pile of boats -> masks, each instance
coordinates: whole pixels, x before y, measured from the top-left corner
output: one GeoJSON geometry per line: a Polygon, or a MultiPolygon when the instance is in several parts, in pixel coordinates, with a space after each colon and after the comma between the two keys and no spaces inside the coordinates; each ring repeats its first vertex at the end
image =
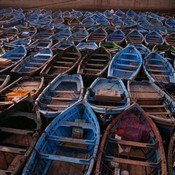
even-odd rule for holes
{"type": "Polygon", "coordinates": [[[74,175],[165,175],[174,175],[175,171],[175,62],[175,13],[136,12],[130,9],[126,11],[119,10],[106,10],[102,12],[95,12],[74,10],[68,11],[55,11],[40,9],[32,9],[26,10],[9,8],[0,10],[0,145],[0,174],[27,175],[41,174],[74,175]]]}

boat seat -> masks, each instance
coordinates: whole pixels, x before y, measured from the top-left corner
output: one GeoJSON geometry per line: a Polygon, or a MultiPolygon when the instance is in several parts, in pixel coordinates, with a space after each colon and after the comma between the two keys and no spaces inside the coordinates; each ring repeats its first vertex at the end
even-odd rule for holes
{"type": "Polygon", "coordinates": [[[51,108],[49,107],[58,108],[66,108],[70,106],[70,104],[68,105],[63,104],[65,105],[62,104],[45,104],[38,102],[40,103],[42,107],[46,107],[51,108]]]}
{"type": "Polygon", "coordinates": [[[89,165],[90,163],[90,159],[75,158],[74,157],[62,156],[58,155],[48,154],[41,153],[36,150],[39,155],[40,158],[43,159],[53,160],[72,163],[78,164],[89,165]]]}
{"type": "Polygon", "coordinates": [[[70,127],[80,127],[84,129],[94,129],[94,126],[92,124],[88,123],[76,122],[67,121],[63,121],[59,123],[61,126],[70,127]]]}
{"type": "Polygon", "coordinates": [[[137,62],[136,58],[135,60],[131,59],[127,58],[129,59],[124,58],[123,59],[121,55],[120,59],[117,59],[123,61],[133,62],[137,63],[137,62]]]}
{"type": "Polygon", "coordinates": [[[74,98],[62,97],[50,97],[46,98],[45,96],[45,99],[57,100],[64,101],[64,100],[67,101],[74,101],[78,100],[78,98],[74,98]]]}
{"type": "Polygon", "coordinates": [[[146,143],[133,141],[123,140],[119,140],[111,138],[109,138],[109,141],[113,143],[116,143],[127,146],[139,147],[142,148],[156,148],[157,142],[150,144],[152,143],[146,143]]]}
{"type": "Polygon", "coordinates": [[[56,61],[58,61],[63,59],[63,60],[67,59],[68,60],[73,60],[73,61],[78,58],[72,57],[68,56],[70,57],[62,56],[61,56],[60,55],[59,60],[56,61]]]}
{"type": "Polygon", "coordinates": [[[133,72],[133,70],[120,69],[116,68],[112,70],[115,70],[113,71],[122,72],[133,72]]]}
{"type": "MultiPolygon", "coordinates": [[[[104,60],[100,59],[91,57],[91,58],[88,59],[88,61],[103,62],[106,62],[106,60],[102,59],[104,60]]],[[[93,56],[93,55],[92,54],[92,56],[93,56]]]]}
{"type": "Polygon", "coordinates": [[[127,64],[123,64],[117,63],[117,66],[123,66],[127,68],[127,69],[130,68],[137,68],[137,65],[127,64]]]}
{"type": "Polygon", "coordinates": [[[0,151],[3,152],[13,153],[18,154],[23,154],[28,150],[25,149],[12,147],[6,146],[0,146],[0,151]]]}
{"type": "Polygon", "coordinates": [[[163,70],[159,69],[158,70],[154,69],[149,69],[149,71],[154,72],[158,72],[156,73],[161,72],[169,72],[167,70],[163,70]]]}
{"type": "Polygon", "coordinates": [[[64,68],[69,69],[71,67],[69,66],[62,66],[64,65],[60,66],[62,65],[58,66],[54,66],[53,64],[53,68],[60,69],[66,69],[64,68]]]}
{"type": "Polygon", "coordinates": [[[49,135],[47,139],[49,140],[59,142],[57,141],[62,142],[64,142],[78,144],[93,145],[95,145],[95,140],[80,139],[78,138],[69,137],[55,136],[49,135]]]}
{"type": "Polygon", "coordinates": [[[95,64],[89,63],[85,64],[90,67],[98,67],[96,68],[100,67],[98,68],[104,68],[106,66],[103,64],[97,64],[93,63],[95,64]]]}
{"type": "Polygon", "coordinates": [[[115,162],[121,164],[126,164],[139,166],[150,167],[155,168],[159,168],[160,164],[160,162],[157,162],[157,163],[145,161],[135,160],[121,158],[110,156],[105,156],[104,160],[112,162],[115,162]]]}
{"type": "Polygon", "coordinates": [[[138,55],[137,54],[129,53],[123,53],[122,56],[133,56],[137,57],[138,55]]]}
{"type": "Polygon", "coordinates": [[[35,133],[33,131],[25,130],[12,128],[4,127],[0,127],[0,130],[1,132],[12,133],[24,135],[31,134],[35,133]]]}

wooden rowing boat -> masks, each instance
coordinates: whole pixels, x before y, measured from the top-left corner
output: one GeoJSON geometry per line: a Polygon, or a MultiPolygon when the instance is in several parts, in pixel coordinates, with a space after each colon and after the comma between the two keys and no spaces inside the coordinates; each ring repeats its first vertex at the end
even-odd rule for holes
{"type": "Polygon", "coordinates": [[[38,51],[39,52],[34,52],[34,53],[27,57],[23,60],[15,67],[12,69],[11,74],[11,75],[15,76],[19,77],[17,76],[25,75],[30,76],[37,75],[46,64],[52,59],[53,55],[53,53],[51,49],[47,48],[43,49],[38,51]]]}
{"type": "Polygon", "coordinates": [[[120,45],[124,45],[125,43],[125,35],[122,30],[118,29],[119,30],[116,30],[108,35],[106,39],[106,41],[109,41],[114,42],[120,45]]]}
{"type": "Polygon", "coordinates": [[[111,62],[110,63],[108,70],[108,77],[113,78],[117,78],[125,80],[129,80],[134,79],[137,75],[142,65],[142,57],[139,51],[136,49],[134,45],[128,45],[127,47],[121,50],[113,57],[111,62]]]}
{"type": "Polygon", "coordinates": [[[86,41],[95,42],[98,44],[99,43],[105,40],[107,36],[107,35],[106,31],[102,30],[104,29],[100,27],[98,28],[92,32],[90,34],[86,40],[86,41]]]}
{"type": "Polygon", "coordinates": [[[86,93],[84,98],[87,103],[89,103],[89,104],[94,111],[101,114],[117,114],[119,113],[128,106],[130,105],[130,99],[128,96],[128,94],[125,86],[122,80],[115,79],[111,79],[103,78],[99,77],[93,82],[86,93]]]}
{"type": "Polygon", "coordinates": [[[155,52],[151,52],[145,59],[145,61],[143,65],[144,70],[148,78],[154,82],[164,84],[175,83],[175,79],[174,70],[172,66],[164,57],[159,54],[155,52]]]}
{"type": "Polygon", "coordinates": [[[50,48],[52,45],[52,40],[50,39],[36,39],[35,41],[30,44],[27,48],[28,50],[32,51],[36,51],[46,48],[50,48]]]}
{"type": "Polygon", "coordinates": [[[12,27],[11,28],[3,29],[1,27],[0,32],[0,41],[4,41],[8,42],[14,40],[17,36],[19,31],[16,29],[18,28],[12,27]]]}
{"type": "Polygon", "coordinates": [[[40,74],[44,76],[52,79],[56,77],[57,75],[61,73],[70,74],[76,69],[81,58],[81,54],[78,49],[74,46],[70,46],[70,47],[66,49],[61,52],[54,55],[52,60],[45,65],[41,71],[40,74]]]}
{"type": "Polygon", "coordinates": [[[155,46],[157,44],[163,45],[162,44],[164,43],[163,36],[162,38],[161,34],[157,33],[159,32],[153,31],[151,33],[150,31],[147,35],[146,33],[145,40],[145,42],[147,46],[151,48],[155,46]]]}
{"type": "Polygon", "coordinates": [[[143,109],[155,122],[165,126],[165,125],[168,126],[173,127],[175,124],[175,119],[173,115],[173,113],[175,110],[175,102],[173,102],[172,98],[169,97],[164,91],[151,81],[146,80],[144,81],[128,81],[127,90],[128,88],[129,97],[130,95],[132,101],[137,102],[143,109]]]}
{"type": "Polygon", "coordinates": [[[22,77],[18,79],[10,84],[0,91],[0,111],[1,111],[8,108],[14,104],[15,104],[22,100],[20,99],[24,99],[28,96],[30,96],[34,99],[38,96],[42,89],[44,84],[44,78],[38,77],[31,78],[31,76],[29,80],[29,77],[22,77]]]}
{"type": "Polygon", "coordinates": [[[41,121],[39,113],[34,110],[33,112],[33,105],[31,102],[27,101],[22,101],[6,111],[2,112],[0,115],[0,135],[1,139],[0,144],[0,174],[2,175],[11,174],[15,175],[22,174],[22,170],[28,158],[36,143],[39,136],[39,133],[41,129],[41,121]]]}
{"type": "Polygon", "coordinates": [[[83,102],[79,101],[65,110],[52,121],[45,130],[39,139],[25,167],[22,174],[25,175],[30,175],[34,174],[43,175],[66,175],[70,174],[83,175],[90,175],[92,172],[94,166],[98,148],[100,139],[100,130],[98,122],[96,116],[92,110],[87,104],[83,104],[83,102]]]}
{"type": "Polygon", "coordinates": [[[165,41],[166,45],[175,46],[175,33],[171,33],[173,34],[170,34],[165,37],[165,41]]]}
{"type": "Polygon", "coordinates": [[[140,108],[138,104],[133,104],[127,108],[116,117],[113,120],[108,126],[103,135],[100,146],[95,170],[94,175],[116,175],[120,174],[148,175],[167,175],[166,160],[163,145],[162,139],[158,129],[154,123],[144,111],[140,108]]]}
{"type": "Polygon", "coordinates": [[[129,32],[126,36],[126,41],[131,44],[142,44],[144,41],[144,36],[142,35],[143,34],[138,31],[140,30],[133,29],[133,30],[129,32]]]}
{"type": "Polygon", "coordinates": [[[38,97],[36,100],[36,104],[37,104],[39,108],[39,112],[43,114],[45,118],[53,118],[55,117],[64,110],[71,105],[78,101],[82,99],[83,91],[84,88],[82,78],[80,75],[75,75],[77,74],[71,75],[64,74],[60,74],[54,79],[53,79],[38,97]]]}
{"type": "Polygon", "coordinates": [[[27,54],[27,51],[25,47],[23,46],[19,46],[13,49],[8,51],[2,55],[0,57],[0,74],[8,74],[11,70],[13,68],[25,58],[27,54]]]}
{"type": "Polygon", "coordinates": [[[91,52],[84,56],[84,57],[81,61],[78,66],[77,73],[83,76],[83,78],[96,79],[94,78],[99,77],[103,75],[107,69],[110,61],[111,59],[111,54],[103,47],[99,47],[99,48],[91,52]]]}

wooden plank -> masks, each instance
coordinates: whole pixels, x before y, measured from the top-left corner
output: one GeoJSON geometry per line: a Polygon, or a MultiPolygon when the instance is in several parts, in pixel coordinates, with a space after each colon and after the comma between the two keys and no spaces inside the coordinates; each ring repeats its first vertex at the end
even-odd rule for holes
{"type": "Polygon", "coordinates": [[[47,154],[39,153],[39,157],[42,159],[44,159],[53,160],[66,162],[78,164],[82,164],[89,165],[90,163],[90,159],[85,159],[72,157],[64,156],[57,155],[47,154]]]}
{"type": "Polygon", "coordinates": [[[0,131],[2,132],[11,133],[25,135],[29,134],[33,134],[35,132],[28,130],[17,129],[5,127],[0,127],[0,131]]]}
{"type": "Polygon", "coordinates": [[[116,143],[123,145],[135,147],[146,148],[155,148],[155,144],[157,143],[153,144],[146,143],[133,141],[122,140],[118,140],[110,138],[110,140],[108,141],[116,143]]]}
{"type": "Polygon", "coordinates": [[[109,161],[115,162],[121,164],[119,163],[124,164],[133,165],[137,166],[152,167],[159,167],[159,165],[160,164],[151,162],[136,160],[134,160],[121,158],[109,156],[105,156],[104,160],[109,161]]]}
{"type": "Polygon", "coordinates": [[[6,152],[18,154],[23,154],[28,150],[19,148],[4,146],[0,146],[0,151],[2,152],[6,152]]]}
{"type": "Polygon", "coordinates": [[[95,127],[90,123],[77,122],[64,121],[60,122],[61,127],[62,126],[71,127],[80,127],[86,129],[92,129],[95,127]]]}
{"type": "Polygon", "coordinates": [[[63,137],[50,135],[48,136],[48,140],[55,141],[64,142],[78,144],[93,145],[95,145],[95,140],[80,139],[69,137],[63,137]]]}

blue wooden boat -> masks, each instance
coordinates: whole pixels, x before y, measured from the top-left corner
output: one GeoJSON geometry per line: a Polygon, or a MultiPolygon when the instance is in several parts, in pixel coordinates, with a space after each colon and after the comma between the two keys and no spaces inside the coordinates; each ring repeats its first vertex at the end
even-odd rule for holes
{"type": "Polygon", "coordinates": [[[1,139],[0,146],[0,160],[1,164],[0,169],[0,174],[12,174],[16,175],[18,174],[22,174],[22,170],[25,164],[39,137],[39,133],[41,129],[41,121],[39,113],[36,112],[36,110],[32,110],[34,106],[33,105],[32,103],[26,100],[14,105],[14,106],[6,111],[3,111],[0,115],[0,135],[1,139]]]}
{"type": "Polygon", "coordinates": [[[0,90],[1,90],[7,86],[10,82],[11,77],[9,76],[11,75],[7,75],[4,74],[0,75],[0,90]]]}
{"type": "Polygon", "coordinates": [[[27,53],[27,51],[25,47],[24,46],[21,46],[17,47],[9,51],[8,51],[4,54],[0,56],[1,63],[0,66],[0,74],[5,74],[9,73],[12,68],[19,63],[26,57],[27,53]]]}
{"type": "Polygon", "coordinates": [[[161,16],[157,13],[151,12],[151,11],[147,13],[147,17],[153,19],[153,18],[159,20],[160,21],[164,21],[165,19],[165,17],[163,16],[161,16]]]}
{"type": "Polygon", "coordinates": [[[103,15],[99,15],[101,16],[96,16],[95,19],[95,21],[97,25],[106,26],[110,25],[110,23],[107,18],[103,15]]]}
{"type": "Polygon", "coordinates": [[[53,34],[54,33],[52,29],[49,29],[45,30],[41,30],[40,32],[36,32],[38,33],[32,38],[35,39],[46,39],[50,38],[53,34]]]}
{"type": "Polygon", "coordinates": [[[88,54],[86,53],[93,51],[91,50],[95,50],[99,47],[98,46],[95,42],[81,42],[76,46],[77,48],[82,54],[83,55],[88,54]]]}
{"type": "Polygon", "coordinates": [[[123,79],[124,80],[130,80],[134,79],[137,75],[142,65],[142,57],[139,51],[132,45],[128,45],[127,47],[121,50],[113,57],[111,62],[110,63],[108,70],[108,77],[115,78],[123,79]]]}
{"type": "Polygon", "coordinates": [[[130,9],[126,12],[126,16],[132,19],[135,19],[137,17],[137,13],[131,9],[130,9]]]}
{"type": "Polygon", "coordinates": [[[41,174],[43,175],[48,174],[52,174],[63,175],[73,174],[80,175],[90,175],[94,166],[99,144],[100,138],[100,130],[98,122],[96,116],[90,107],[86,104],[83,104],[81,101],[71,106],[59,115],[50,123],[41,136],[38,141],[24,169],[22,175],[41,174]]]}
{"type": "Polygon", "coordinates": [[[81,61],[78,66],[77,73],[82,75],[84,79],[94,79],[98,77],[103,76],[103,75],[107,69],[110,61],[111,59],[111,54],[103,47],[99,47],[99,48],[91,52],[90,52],[86,55],[85,55],[81,61]]]}
{"type": "Polygon", "coordinates": [[[125,29],[128,29],[128,31],[133,28],[136,28],[137,24],[137,22],[135,20],[128,17],[127,17],[123,20],[124,24],[122,27],[123,30],[126,30],[127,33],[127,30],[125,29]]]}
{"type": "Polygon", "coordinates": [[[46,48],[50,48],[52,45],[52,40],[50,39],[36,39],[35,41],[30,44],[27,48],[28,50],[32,51],[36,51],[46,48]]]}
{"type": "Polygon", "coordinates": [[[121,19],[117,16],[113,16],[111,23],[112,25],[118,28],[121,28],[124,24],[123,20],[121,19]]]}
{"type": "Polygon", "coordinates": [[[141,54],[143,59],[145,59],[145,57],[152,51],[144,45],[142,44],[134,44],[134,45],[136,48],[141,54]]]}
{"type": "Polygon", "coordinates": [[[17,103],[29,96],[34,99],[38,96],[42,89],[44,82],[44,78],[38,77],[30,78],[29,80],[29,77],[20,77],[20,78],[14,81],[7,86],[3,88],[0,92],[0,111],[7,109],[17,103]]]}
{"type": "Polygon", "coordinates": [[[51,23],[52,22],[52,18],[51,15],[42,15],[44,16],[39,15],[39,16],[38,20],[37,20],[30,22],[30,24],[38,28],[39,28],[51,23]]]}
{"type": "Polygon", "coordinates": [[[74,8],[71,12],[71,13],[70,17],[73,18],[81,19],[83,16],[83,12],[82,11],[74,10],[74,8]]]}
{"type": "Polygon", "coordinates": [[[170,28],[175,28],[175,18],[169,17],[171,18],[167,18],[165,21],[165,25],[170,28]]]}
{"type": "Polygon", "coordinates": [[[106,41],[111,41],[116,43],[120,45],[123,45],[125,41],[125,35],[122,30],[118,29],[120,30],[116,30],[108,35],[106,39],[106,41]]]}
{"type": "Polygon", "coordinates": [[[11,75],[16,76],[26,75],[31,76],[35,75],[40,72],[40,71],[45,65],[46,64],[52,59],[53,55],[53,53],[51,49],[47,48],[40,50],[39,51],[32,54],[27,57],[23,60],[15,67],[11,70],[11,75]]]}
{"type": "Polygon", "coordinates": [[[14,40],[8,43],[4,43],[5,47],[12,48],[14,48],[18,46],[22,46],[26,47],[29,46],[30,42],[31,44],[31,40],[29,39],[17,39],[15,40],[14,40]]]}
{"type": "Polygon", "coordinates": [[[86,29],[78,29],[78,31],[73,32],[70,38],[75,44],[77,44],[86,40],[86,39],[89,35],[89,34],[86,29]]]}
{"type": "Polygon", "coordinates": [[[124,18],[126,16],[125,12],[124,12],[120,9],[118,9],[114,14],[119,17],[122,18],[124,18]]]}
{"type": "Polygon", "coordinates": [[[1,23],[2,24],[4,28],[12,27],[23,22],[24,22],[24,14],[22,13],[18,13],[14,14],[14,16],[8,20],[6,22],[5,20],[3,24],[1,23]]]}
{"type": "Polygon", "coordinates": [[[92,16],[88,16],[82,20],[82,25],[86,27],[90,27],[95,25],[95,21],[93,17],[92,16]]]}
{"type": "Polygon", "coordinates": [[[17,28],[13,27],[12,27],[5,29],[6,28],[2,29],[1,28],[0,37],[0,41],[3,41],[8,42],[13,40],[17,37],[18,33],[18,32],[17,28]]]}
{"type": "Polygon", "coordinates": [[[69,48],[69,47],[74,45],[74,42],[71,40],[66,40],[62,39],[60,40],[56,43],[56,44],[52,46],[52,50],[55,52],[63,51],[64,50],[68,48],[69,48]]]}
{"type": "Polygon", "coordinates": [[[154,82],[164,84],[168,84],[175,83],[175,77],[174,70],[172,66],[164,57],[159,54],[155,52],[151,52],[145,59],[145,61],[143,65],[144,70],[148,78],[154,82]]]}
{"type": "Polygon", "coordinates": [[[166,45],[174,46],[175,48],[175,33],[171,33],[173,34],[170,34],[165,37],[165,41],[166,45]]]}
{"type": "Polygon", "coordinates": [[[95,112],[102,114],[117,114],[130,105],[130,98],[128,98],[128,94],[125,86],[122,80],[117,79],[113,79],[101,78],[99,77],[92,83],[85,95],[85,100],[91,107],[95,112]]]}
{"type": "Polygon", "coordinates": [[[51,39],[55,42],[63,39],[66,40],[71,36],[72,32],[71,33],[70,28],[66,28],[62,30],[57,33],[56,33],[49,37],[49,39],[51,39]]]}
{"type": "Polygon", "coordinates": [[[108,9],[103,12],[103,13],[105,17],[109,20],[111,20],[114,14],[114,10],[113,9],[109,10],[108,9]]]}
{"type": "Polygon", "coordinates": [[[86,41],[95,42],[98,44],[99,43],[105,40],[107,36],[106,30],[105,32],[104,29],[100,27],[98,28],[92,32],[90,34],[86,40],[86,41]]]}
{"type": "Polygon", "coordinates": [[[45,65],[39,74],[45,77],[51,78],[51,79],[55,78],[58,74],[62,73],[69,74],[73,73],[74,70],[78,68],[77,67],[81,58],[81,54],[78,49],[74,46],[70,46],[70,47],[54,55],[52,60],[45,65]]]}
{"type": "Polygon", "coordinates": [[[161,88],[151,81],[147,80],[137,81],[133,80],[135,81],[128,81],[127,88],[131,101],[136,102],[138,103],[149,116],[149,117],[153,119],[154,121],[155,122],[164,127],[171,128],[171,129],[174,127],[175,121],[173,114],[175,110],[175,103],[171,97],[164,92],[161,88]]]}
{"type": "Polygon", "coordinates": [[[34,37],[37,32],[37,28],[31,25],[26,25],[28,26],[22,26],[18,28],[19,32],[18,37],[20,39],[30,39],[34,37]]]}
{"type": "Polygon", "coordinates": [[[170,45],[155,45],[152,50],[158,53],[164,57],[171,63],[174,68],[175,64],[174,66],[175,55],[175,47],[174,47],[170,45]]]}
{"type": "Polygon", "coordinates": [[[162,45],[164,42],[163,38],[158,32],[154,31],[151,32],[150,31],[147,35],[146,33],[145,39],[145,43],[148,47],[152,48],[153,47],[157,44],[158,44],[162,45]]]}
{"type": "Polygon", "coordinates": [[[72,18],[68,21],[68,25],[72,27],[75,26],[80,26],[81,24],[80,20],[79,19],[75,17],[76,18],[72,18]]]}
{"type": "Polygon", "coordinates": [[[103,135],[100,146],[95,170],[94,175],[106,175],[115,174],[128,175],[130,174],[139,175],[143,174],[148,175],[167,175],[166,159],[161,136],[158,129],[151,118],[148,116],[138,104],[133,104],[122,112],[117,116],[113,120],[108,126],[103,135]]]}
{"type": "Polygon", "coordinates": [[[81,76],[76,74],[72,75],[62,74],[58,74],[58,76],[53,79],[38,97],[36,100],[36,104],[37,104],[39,108],[39,112],[45,116],[43,117],[49,118],[53,118],[55,117],[64,110],[71,105],[78,101],[82,99],[83,91],[84,90],[83,81],[81,76]]]}
{"type": "Polygon", "coordinates": [[[129,32],[126,36],[126,41],[131,44],[142,44],[144,41],[144,35],[143,37],[142,33],[140,33],[137,29],[133,29],[133,30],[129,32]]]}

